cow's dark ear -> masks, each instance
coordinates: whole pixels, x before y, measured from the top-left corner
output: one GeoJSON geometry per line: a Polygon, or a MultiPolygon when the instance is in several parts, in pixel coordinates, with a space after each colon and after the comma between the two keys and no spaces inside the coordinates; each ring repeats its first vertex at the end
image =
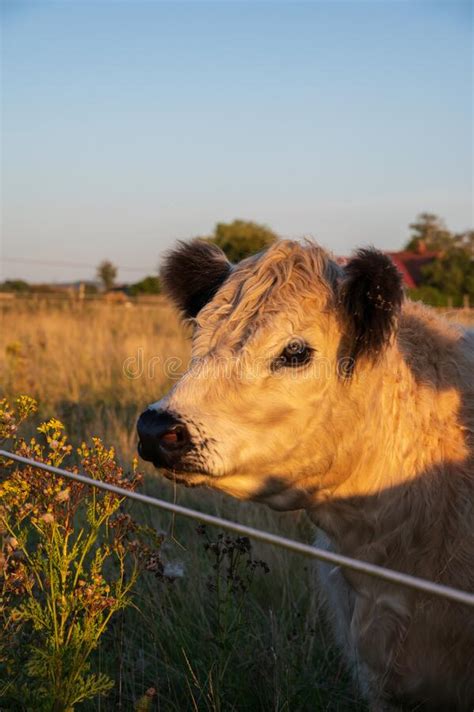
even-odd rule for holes
{"type": "Polygon", "coordinates": [[[165,291],[186,318],[193,318],[210,301],[228,276],[232,267],[222,250],[215,245],[199,239],[195,239],[189,242],[180,242],[178,247],[167,254],[160,272],[160,276],[165,291]]]}
{"type": "Polygon", "coordinates": [[[344,354],[354,365],[360,357],[366,357],[373,361],[381,354],[396,329],[399,314],[403,299],[402,277],[390,257],[373,248],[359,249],[345,266],[343,278],[339,288],[339,301],[347,331],[344,338],[344,354]]]}

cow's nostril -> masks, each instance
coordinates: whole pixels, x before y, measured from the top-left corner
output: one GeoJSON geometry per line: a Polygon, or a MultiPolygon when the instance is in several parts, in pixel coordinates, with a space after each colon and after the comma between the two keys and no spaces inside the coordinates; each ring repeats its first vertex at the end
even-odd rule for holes
{"type": "Polygon", "coordinates": [[[186,443],[189,439],[187,430],[185,426],[180,424],[177,424],[165,432],[160,436],[160,444],[164,445],[179,446],[186,443]]]}
{"type": "Polygon", "coordinates": [[[161,442],[168,443],[175,443],[178,441],[178,437],[176,432],[172,431],[168,431],[163,434],[160,438],[161,442]]]}

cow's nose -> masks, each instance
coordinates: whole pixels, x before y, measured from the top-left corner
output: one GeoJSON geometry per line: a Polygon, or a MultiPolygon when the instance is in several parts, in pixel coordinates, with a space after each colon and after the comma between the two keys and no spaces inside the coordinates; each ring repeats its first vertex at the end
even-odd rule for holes
{"type": "Polygon", "coordinates": [[[173,467],[186,450],[190,447],[191,440],[187,427],[173,415],[166,411],[159,411],[152,409],[148,409],[140,415],[137,425],[139,439],[138,452],[143,459],[153,462],[156,466],[173,467]]]}

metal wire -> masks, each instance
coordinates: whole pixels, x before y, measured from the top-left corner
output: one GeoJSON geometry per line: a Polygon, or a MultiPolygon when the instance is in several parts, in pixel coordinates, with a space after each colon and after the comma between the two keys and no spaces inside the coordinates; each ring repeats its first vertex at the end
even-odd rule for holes
{"type": "Polygon", "coordinates": [[[126,490],[115,485],[49,465],[0,449],[0,455],[24,465],[28,465],[77,482],[111,492],[117,495],[215,526],[302,554],[370,576],[469,606],[474,607],[474,594],[379,566],[318,548],[293,540],[218,517],[149,496],[138,492],[126,490]]]}

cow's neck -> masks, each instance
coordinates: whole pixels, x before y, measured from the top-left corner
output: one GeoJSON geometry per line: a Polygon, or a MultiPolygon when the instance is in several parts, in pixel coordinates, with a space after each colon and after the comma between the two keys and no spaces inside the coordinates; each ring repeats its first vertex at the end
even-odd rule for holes
{"type": "Polygon", "coordinates": [[[355,398],[354,419],[350,426],[334,424],[334,429],[340,427],[338,454],[326,479],[328,488],[319,493],[314,507],[310,507],[310,517],[331,536],[343,552],[356,554],[377,560],[377,542],[383,540],[386,546],[398,536],[403,536],[403,523],[409,519],[422,520],[411,530],[422,533],[421,526],[430,527],[429,516],[442,516],[442,510],[426,500],[434,491],[444,499],[442,493],[450,478],[445,475],[468,457],[465,437],[459,415],[461,406],[459,390],[452,388],[438,390],[417,380],[394,344],[380,366],[367,371],[350,387],[355,398]]]}

